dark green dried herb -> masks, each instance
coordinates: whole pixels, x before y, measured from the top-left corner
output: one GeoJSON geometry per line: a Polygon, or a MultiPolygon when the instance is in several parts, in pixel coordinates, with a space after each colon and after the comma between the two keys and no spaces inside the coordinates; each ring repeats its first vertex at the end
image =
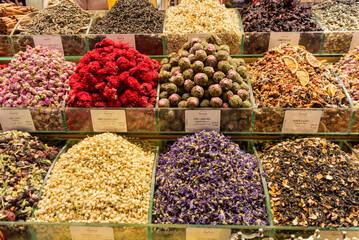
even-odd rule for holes
{"type": "Polygon", "coordinates": [[[327,227],[358,226],[359,216],[359,164],[357,160],[341,150],[339,146],[324,139],[316,138],[304,138],[291,141],[287,141],[280,143],[266,151],[260,157],[267,175],[267,180],[269,192],[271,199],[272,214],[276,225],[313,226],[327,227]]]}
{"type": "Polygon", "coordinates": [[[58,3],[55,3],[37,14],[31,19],[29,23],[21,27],[21,35],[53,35],[57,34],[64,35],[70,35],[74,34],[85,33],[93,15],[92,13],[82,10],[79,6],[75,4],[70,0],[62,0],[58,3]]]}
{"type": "Polygon", "coordinates": [[[40,199],[38,195],[44,179],[53,161],[56,157],[58,153],[58,147],[50,147],[40,141],[36,138],[27,133],[15,131],[5,132],[0,134],[0,198],[1,202],[0,217],[0,221],[23,221],[27,220],[40,199]]]}
{"type": "Polygon", "coordinates": [[[99,19],[95,22],[93,27],[91,33],[98,34],[145,34],[162,33],[163,31],[164,13],[155,8],[151,3],[146,0],[118,0],[115,4],[107,14],[103,18],[99,19]]]}

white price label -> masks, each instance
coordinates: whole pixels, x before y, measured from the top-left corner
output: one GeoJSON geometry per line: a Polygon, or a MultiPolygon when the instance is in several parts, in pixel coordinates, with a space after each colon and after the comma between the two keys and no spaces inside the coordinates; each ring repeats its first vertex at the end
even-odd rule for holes
{"type": "Polygon", "coordinates": [[[202,228],[187,228],[186,231],[186,240],[218,240],[229,239],[231,233],[231,229],[220,229],[202,228]]]}
{"type": "Polygon", "coordinates": [[[220,122],[221,114],[220,110],[188,110],[186,111],[185,112],[185,131],[188,132],[195,132],[203,130],[211,130],[220,131],[220,122]]]}
{"type": "Polygon", "coordinates": [[[128,44],[131,50],[132,49],[136,49],[135,35],[131,34],[110,34],[106,35],[106,37],[112,40],[116,43],[118,43],[120,41],[125,44],[128,44]]]}
{"type": "Polygon", "coordinates": [[[112,227],[90,227],[74,226],[70,226],[70,231],[72,238],[72,240],[99,240],[97,239],[106,240],[114,240],[114,231],[112,227]]]}
{"type": "Polygon", "coordinates": [[[126,114],[125,110],[91,110],[91,117],[93,126],[93,130],[96,132],[127,132],[127,129],[126,114]]]}
{"type": "Polygon", "coordinates": [[[52,36],[47,35],[43,36],[33,36],[34,44],[36,46],[48,47],[49,48],[58,50],[63,54],[64,54],[62,42],[61,36],[52,36]]]}
{"type": "Polygon", "coordinates": [[[194,38],[198,38],[202,41],[206,41],[207,36],[211,35],[208,33],[189,33],[188,36],[188,41],[190,41],[194,38]]]}
{"type": "Polygon", "coordinates": [[[271,49],[281,44],[282,43],[290,43],[296,45],[299,43],[300,35],[300,33],[286,32],[271,32],[270,35],[269,49],[271,49]]]}
{"type": "Polygon", "coordinates": [[[5,109],[1,109],[0,112],[0,120],[2,128],[6,131],[11,130],[33,131],[35,131],[35,128],[31,114],[29,109],[17,109],[11,110],[5,109]]]}
{"type": "Polygon", "coordinates": [[[285,133],[317,133],[320,121],[323,111],[321,110],[286,110],[283,125],[282,132],[285,133]]]}
{"type": "Polygon", "coordinates": [[[353,35],[350,48],[349,51],[355,50],[354,49],[355,47],[359,47],[359,32],[354,32],[353,35]]]}

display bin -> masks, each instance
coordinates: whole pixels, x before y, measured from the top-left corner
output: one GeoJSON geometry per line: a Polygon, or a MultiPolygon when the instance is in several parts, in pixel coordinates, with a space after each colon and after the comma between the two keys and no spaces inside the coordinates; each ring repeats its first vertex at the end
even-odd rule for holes
{"type": "MultiPolygon", "coordinates": [[[[158,121],[158,131],[162,134],[168,133],[191,132],[192,127],[187,126],[188,121],[193,121],[194,116],[189,111],[195,111],[202,116],[212,116],[212,119],[219,119],[219,124],[210,126],[211,121],[208,123],[201,123],[197,122],[197,124],[204,124],[205,128],[203,129],[218,129],[222,132],[235,133],[248,133],[252,132],[253,127],[254,113],[254,108],[192,108],[158,108],[159,94],[158,90],[157,99],[157,103],[156,105],[158,113],[157,117],[158,121]],[[188,115],[186,119],[186,114],[188,115]]],[[[250,101],[254,107],[254,103],[252,91],[250,91],[250,101]]],[[[247,82],[251,90],[251,85],[249,79],[247,82]]]]}
{"type": "Polygon", "coordinates": [[[156,117],[156,108],[78,108],[66,107],[63,112],[67,131],[72,132],[104,132],[108,131],[113,132],[123,132],[142,133],[157,132],[156,117]],[[112,118],[107,120],[102,118],[112,118]],[[96,112],[96,110],[100,110],[100,112],[96,112]]]}
{"type": "MultiPolygon", "coordinates": [[[[213,34],[217,35],[221,39],[223,44],[229,45],[231,55],[241,55],[241,49],[243,33],[242,29],[238,29],[238,34],[232,33],[176,33],[170,33],[166,31],[166,18],[165,16],[164,29],[166,56],[173,52],[178,52],[187,41],[195,37],[199,37],[204,40],[206,36],[213,34]]],[[[230,9],[231,11],[235,11],[238,17],[239,26],[241,23],[238,11],[235,9],[230,9]]]]}
{"type": "MultiPolygon", "coordinates": [[[[64,132],[65,130],[62,115],[63,108],[45,108],[41,107],[37,108],[32,107],[26,108],[14,108],[2,107],[0,110],[5,117],[1,117],[0,120],[2,119],[8,123],[7,127],[1,126],[4,128],[3,130],[23,130],[33,132],[64,132]]],[[[0,131],[2,129],[0,126],[0,131]]]]}
{"type": "MultiPolygon", "coordinates": [[[[32,223],[28,222],[14,222],[0,221],[0,235],[1,237],[1,233],[9,240],[21,240],[36,239],[34,234],[34,230],[32,226],[32,223]]],[[[45,185],[45,183],[48,178],[51,171],[53,167],[57,161],[60,155],[64,153],[68,149],[70,145],[69,142],[64,142],[64,144],[59,148],[60,150],[58,154],[52,163],[45,177],[41,188],[39,192],[39,196],[43,195],[42,194],[42,189],[45,185]]]]}
{"type": "Polygon", "coordinates": [[[86,34],[64,35],[43,35],[39,36],[31,35],[20,35],[22,31],[22,26],[28,24],[31,19],[39,13],[30,13],[22,18],[16,25],[10,36],[14,53],[14,54],[20,51],[26,51],[26,45],[33,47],[38,44],[52,48],[58,49],[63,52],[64,56],[81,56],[85,55],[87,51],[86,38],[86,34]]]}
{"type": "MultiPolygon", "coordinates": [[[[134,48],[143,54],[156,56],[157,55],[163,55],[164,53],[163,47],[164,47],[162,34],[103,34],[93,34],[93,30],[94,24],[109,11],[101,11],[96,13],[91,20],[90,26],[87,32],[87,36],[88,48],[89,51],[95,48],[95,44],[101,41],[106,38],[110,38],[116,42],[121,41],[124,43],[129,44],[131,48],[134,48]]],[[[164,15],[164,11],[162,11],[164,15]]]]}
{"type": "Polygon", "coordinates": [[[255,115],[254,120],[254,126],[253,133],[265,133],[274,134],[289,133],[287,132],[282,132],[284,124],[285,116],[286,111],[293,111],[297,110],[304,111],[322,111],[321,116],[318,128],[317,133],[326,134],[346,134],[350,133],[352,125],[352,120],[354,117],[354,113],[353,104],[347,91],[343,84],[339,78],[337,78],[341,87],[342,87],[345,94],[345,102],[347,102],[348,106],[347,108],[255,108],[254,111],[255,115]]]}
{"type": "MultiPolygon", "coordinates": [[[[241,15],[240,16],[242,31],[244,32],[243,41],[243,50],[241,54],[262,54],[267,51],[283,42],[290,42],[294,44],[303,45],[310,53],[317,54],[321,53],[324,35],[324,31],[302,32],[245,32],[243,26],[241,15]]],[[[322,26],[318,18],[314,18],[316,19],[317,26],[322,27],[322,26]]]]}
{"type": "Polygon", "coordinates": [[[340,31],[336,32],[325,32],[324,40],[323,41],[322,54],[344,54],[348,52],[350,48],[352,42],[353,36],[355,32],[351,31],[340,31]]]}

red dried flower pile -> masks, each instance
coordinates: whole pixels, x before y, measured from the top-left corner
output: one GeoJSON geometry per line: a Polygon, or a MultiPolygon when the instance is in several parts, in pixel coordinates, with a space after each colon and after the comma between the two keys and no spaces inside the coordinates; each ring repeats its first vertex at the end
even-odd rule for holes
{"type": "Polygon", "coordinates": [[[74,74],[70,77],[69,82],[71,89],[68,97],[66,101],[69,107],[154,107],[156,100],[157,89],[159,71],[161,67],[159,63],[140,53],[137,50],[129,49],[129,45],[120,42],[116,43],[109,39],[106,39],[96,44],[94,49],[81,58],[80,63],[77,67],[74,74]]]}

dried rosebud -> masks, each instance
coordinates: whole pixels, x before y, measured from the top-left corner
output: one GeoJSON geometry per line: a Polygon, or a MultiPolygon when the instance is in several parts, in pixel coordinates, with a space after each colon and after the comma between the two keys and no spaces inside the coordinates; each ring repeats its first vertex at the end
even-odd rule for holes
{"type": "Polygon", "coordinates": [[[178,103],[178,108],[187,108],[187,101],[182,101],[178,103]]]}
{"type": "Polygon", "coordinates": [[[234,95],[229,98],[229,102],[230,106],[234,108],[238,108],[240,107],[242,103],[242,99],[237,95],[234,95]]]}
{"type": "Polygon", "coordinates": [[[223,91],[227,91],[231,89],[233,85],[232,80],[228,79],[229,78],[225,78],[221,80],[220,83],[219,83],[223,91]]]}
{"type": "Polygon", "coordinates": [[[190,54],[188,57],[188,58],[190,61],[192,63],[196,61],[196,58],[194,54],[190,54]]]}
{"type": "Polygon", "coordinates": [[[189,56],[189,52],[185,50],[179,50],[178,54],[180,58],[188,57],[189,56]]]}
{"type": "Polygon", "coordinates": [[[184,81],[184,87],[185,91],[190,92],[192,88],[197,84],[193,83],[195,82],[189,79],[188,79],[184,81]]]}
{"type": "Polygon", "coordinates": [[[171,73],[165,70],[162,70],[159,75],[159,80],[161,83],[165,83],[168,82],[171,76],[171,73]]]}
{"type": "Polygon", "coordinates": [[[230,54],[230,49],[228,45],[220,45],[219,48],[220,52],[222,50],[228,52],[226,53],[230,54]]]}
{"type": "Polygon", "coordinates": [[[203,50],[203,46],[198,42],[199,43],[195,43],[190,50],[191,55],[192,54],[195,54],[197,50],[203,50]]]}
{"type": "Polygon", "coordinates": [[[227,60],[229,56],[228,52],[227,52],[223,50],[219,50],[216,54],[217,55],[215,55],[218,61],[227,61],[227,60]]]}
{"type": "Polygon", "coordinates": [[[184,79],[189,79],[193,80],[194,76],[194,71],[192,69],[188,69],[184,71],[183,74],[184,79]]]}
{"type": "Polygon", "coordinates": [[[221,86],[218,84],[213,84],[215,85],[211,85],[209,88],[209,92],[212,97],[217,97],[221,96],[222,92],[221,86]]]}
{"type": "Polygon", "coordinates": [[[230,69],[231,66],[230,65],[228,61],[220,61],[218,64],[218,70],[224,73],[227,73],[230,69]]]}
{"type": "Polygon", "coordinates": [[[162,70],[170,72],[172,67],[169,63],[165,64],[161,66],[161,71],[164,71],[162,70]]]}
{"type": "Polygon", "coordinates": [[[237,93],[237,91],[241,89],[240,86],[240,84],[236,82],[233,82],[231,90],[232,91],[237,93]]]}
{"type": "Polygon", "coordinates": [[[231,91],[227,91],[222,94],[222,99],[227,102],[228,100],[229,102],[230,97],[231,97],[235,94],[231,91]]]}
{"type": "Polygon", "coordinates": [[[194,78],[194,81],[196,85],[202,86],[206,86],[208,82],[208,78],[206,74],[202,73],[197,73],[194,78]]]}
{"type": "Polygon", "coordinates": [[[208,56],[209,55],[213,55],[215,53],[216,49],[214,45],[212,44],[208,44],[206,48],[205,49],[205,50],[208,56]]]}
{"type": "Polygon", "coordinates": [[[170,63],[172,67],[177,67],[179,62],[179,59],[181,59],[177,56],[178,57],[174,57],[170,58],[170,63]]]}
{"type": "Polygon", "coordinates": [[[167,99],[169,95],[168,92],[164,91],[160,93],[159,98],[162,99],[164,98],[167,99]]]}
{"type": "Polygon", "coordinates": [[[227,73],[227,78],[233,80],[231,81],[236,82],[240,84],[244,81],[243,80],[242,78],[236,70],[229,70],[227,73]]]}
{"type": "Polygon", "coordinates": [[[166,85],[166,89],[165,89],[168,93],[168,94],[172,95],[170,94],[176,93],[178,88],[177,87],[174,83],[169,83],[166,85]]]}
{"type": "Polygon", "coordinates": [[[169,98],[170,105],[174,107],[178,105],[178,104],[181,100],[181,97],[177,94],[172,94],[169,98]]]}
{"type": "Polygon", "coordinates": [[[223,103],[222,99],[221,99],[218,97],[214,97],[212,98],[211,99],[210,104],[212,107],[216,107],[217,108],[221,107],[223,103]]]}
{"type": "Polygon", "coordinates": [[[171,77],[170,82],[175,84],[179,87],[183,85],[184,83],[184,79],[182,74],[180,73],[176,74],[176,75],[171,77]]]}
{"type": "Polygon", "coordinates": [[[239,89],[237,92],[237,95],[240,96],[240,97],[243,101],[248,99],[249,98],[249,94],[248,90],[243,89],[239,89]]]}
{"type": "Polygon", "coordinates": [[[193,69],[193,71],[198,73],[203,71],[204,66],[203,62],[199,61],[195,61],[191,66],[191,69],[193,69]]]}
{"type": "Polygon", "coordinates": [[[197,50],[195,54],[196,60],[204,62],[207,58],[207,53],[203,50],[197,50]]]}
{"type": "Polygon", "coordinates": [[[215,83],[219,83],[220,81],[226,77],[226,76],[223,72],[219,71],[215,72],[213,75],[213,79],[215,83]]]}
{"type": "Polygon", "coordinates": [[[214,68],[217,67],[217,60],[215,56],[213,55],[209,55],[206,60],[205,62],[205,66],[209,66],[214,68]]]}
{"type": "Polygon", "coordinates": [[[158,103],[159,107],[170,107],[170,103],[168,99],[160,99],[158,103]]]}
{"type": "Polygon", "coordinates": [[[182,100],[187,101],[187,100],[190,96],[191,98],[190,93],[184,93],[182,96],[182,100]]]}
{"type": "Polygon", "coordinates": [[[249,100],[246,100],[242,102],[241,107],[244,108],[251,108],[252,106],[252,105],[249,100]]]}
{"type": "Polygon", "coordinates": [[[191,97],[187,99],[187,107],[192,108],[197,108],[199,106],[199,102],[198,98],[194,97],[191,97]]]}
{"type": "Polygon", "coordinates": [[[204,90],[201,86],[197,85],[196,86],[192,88],[191,93],[192,96],[198,98],[198,99],[202,98],[203,94],[204,94],[204,90]]]}
{"type": "Polygon", "coordinates": [[[203,73],[207,75],[208,78],[212,78],[213,75],[215,71],[214,71],[213,67],[207,67],[209,66],[205,67],[203,70],[203,73]]]}
{"type": "Polygon", "coordinates": [[[190,68],[191,63],[189,59],[190,58],[184,57],[180,59],[179,62],[179,67],[180,67],[182,71],[184,71],[189,68],[190,68]]]}

